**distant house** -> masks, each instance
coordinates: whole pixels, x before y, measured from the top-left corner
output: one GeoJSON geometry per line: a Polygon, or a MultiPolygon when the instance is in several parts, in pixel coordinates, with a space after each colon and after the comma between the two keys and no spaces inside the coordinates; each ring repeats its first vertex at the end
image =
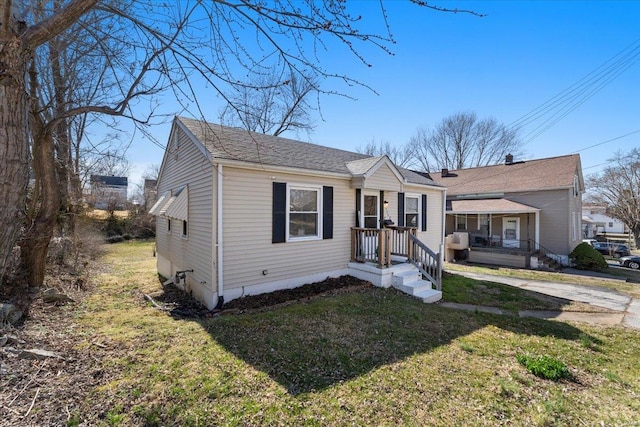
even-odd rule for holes
{"type": "Polygon", "coordinates": [[[158,272],[211,308],[239,297],[298,286],[348,274],[384,287],[393,285],[428,302],[440,299],[441,256],[444,232],[444,188],[420,174],[398,167],[386,156],[376,157],[184,118],[175,118],[158,177],[158,201],[149,211],[156,216],[157,266],[158,272]]]}
{"type": "Polygon", "coordinates": [[[127,199],[128,177],[122,177],[98,175],[91,175],[90,180],[90,198],[95,208],[100,209],[111,209],[109,208],[121,209],[125,207],[127,199]]]}
{"type": "Polygon", "coordinates": [[[583,238],[594,238],[598,235],[615,234],[628,234],[630,229],[621,221],[607,215],[607,207],[605,204],[595,203],[583,203],[582,207],[583,229],[583,238]]]}
{"type": "Polygon", "coordinates": [[[448,258],[466,256],[472,262],[507,265],[518,267],[535,267],[540,254],[568,265],[568,255],[582,240],[581,210],[584,187],[580,158],[578,154],[517,162],[511,155],[506,156],[505,163],[499,165],[456,170],[444,170],[429,176],[437,183],[447,188],[446,221],[446,232],[448,241],[454,240],[454,233],[464,233],[468,243],[452,242],[452,247],[460,252],[447,251],[448,258]]]}
{"type": "Polygon", "coordinates": [[[143,208],[146,210],[150,209],[156,202],[158,198],[157,195],[157,179],[144,179],[143,196],[143,208]]]}

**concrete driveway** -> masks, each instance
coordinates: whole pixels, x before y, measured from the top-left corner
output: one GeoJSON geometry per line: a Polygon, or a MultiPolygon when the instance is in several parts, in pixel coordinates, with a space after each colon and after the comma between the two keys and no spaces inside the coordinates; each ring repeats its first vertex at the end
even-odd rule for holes
{"type": "Polygon", "coordinates": [[[609,309],[615,311],[614,313],[589,313],[554,311],[519,311],[519,317],[533,317],[560,320],[569,320],[608,325],[622,324],[626,326],[640,329],[640,300],[632,298],[625,294],[605,288],[557,282],[539,281],[479,273],[458,271],[450,271],[451,273],[478,280],[500,283],[551,296],[584,303],[598,307],[609,309]]]}

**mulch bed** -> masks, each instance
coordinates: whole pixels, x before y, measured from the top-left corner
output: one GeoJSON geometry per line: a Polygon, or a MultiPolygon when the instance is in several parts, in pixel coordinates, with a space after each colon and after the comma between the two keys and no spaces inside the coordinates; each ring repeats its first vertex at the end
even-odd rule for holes
{"type": "Polygon", "coordinates": [[[158,305],[161,310],[166,311],[174,317],[187,318],[205,318],[214,316],[254,312],[269,310],[286,305],[302,302],[307,302],[319,297],[354,291],[374,286],[369,282],[346,275],[336,278],[328,278],[322,281],[290,289],[285,289],[263,294],[246,296],[232,300],[224,304],[222,310],[209,310],[189,295],[172,284],[164,285],[161,294],[148,296],[158,305]]]}

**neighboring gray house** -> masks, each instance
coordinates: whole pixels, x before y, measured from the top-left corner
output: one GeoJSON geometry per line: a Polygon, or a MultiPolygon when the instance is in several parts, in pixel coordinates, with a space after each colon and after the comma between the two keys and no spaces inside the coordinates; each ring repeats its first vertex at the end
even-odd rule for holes
{"type": "Polygon", "coordinates": [[[98,209],[107,209],[112,208],[121,209],[125,207],[127,199],[128,178],[124,177],[97,175],[91,175],[90,180],[90,184],[91,190],[90,194],[93,205],[98,209]]]}
{"type": "Polygon", "coordinates": [[[377,157],[266,135],[185,118],[176,118],[173,123],[158,179],[158,201],[149,211],[157,217],[157,262],[158,272],[211,308],[238,297],[294,287],[348,274],[370,281],[379,286],[395,286],[422,298],[426,302],[440,299],[441,258],[444,235],[445,189],[422,175],[398,167],[386,156],[377,157]]]}
{"type": "Polygon", "coordinates": [[[537,255],[532,259],[531,254],[543,254],[567,265],[569,261],[568,254],[582,241],[582,195],[584,188],[580,155],[571,155],[524,161],[515,161],[509,154],[504,164],[450,171],[446,170],[429,175],[434,181],[447,188],[446,225],[446,234],[451,235],[455,232],[468,233],[468,244],[452,243],[452,247],[458,250],[469,249],[461,256],[468,256],[469,261],[524,267],[536,267],[537,255]]]}

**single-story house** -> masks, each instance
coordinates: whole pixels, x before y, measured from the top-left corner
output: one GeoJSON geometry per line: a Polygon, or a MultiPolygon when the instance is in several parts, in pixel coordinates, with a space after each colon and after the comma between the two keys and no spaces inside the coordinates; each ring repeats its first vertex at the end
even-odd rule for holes
{"type": "Polygon", "coordinates": [[[124,207],[127,201],[128,177],[109,176],[101,175],[90,175],[91,196],[91,200],[94,206],[98,209],[116,208],[119,209],[124,207]]]}
{"type": "Polygon", "coordinates": [[[584,189],[580,155],[569,155],[525,161],[514,161],[513,156],[507,155],[504,164],[456,170],[444,170],[428,175],[437,183],[447,188],[446,217],[446,233],[454,251],[447,250],[448,257],[466,257],[473,262],[505,265],[517,267],[536,267],[536,263],[544,258],[549,258],[568,266],[570,253],[582,240],[582,196],[584,189]],[[466,233],[464,244],[460,245],[456,233],[466,233]]]}
{"type": "Polygon", "coordinates": [[[441,298],[440,286],[441,262],[444,234],[445,188],[422,175],[396,166],[387,156],[376,157],[179,117],[174,119],[158,178],[158,200],[149,212],[157,216],[157,270],[210,308],[239,297],[299,286],[347,274],[371,281],[378,286],[428,285],[411,293],[420,293],[426,302],[441,298]]]}

